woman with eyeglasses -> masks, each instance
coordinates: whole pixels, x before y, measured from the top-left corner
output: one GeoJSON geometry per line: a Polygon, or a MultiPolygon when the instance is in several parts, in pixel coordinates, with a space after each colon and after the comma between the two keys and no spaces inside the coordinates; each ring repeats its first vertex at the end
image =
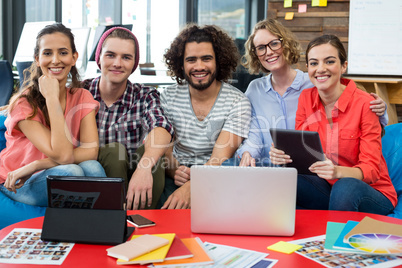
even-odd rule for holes
{"type": "MultiPolygon", "coordinates": [[[[255,26],[245,45],[245,54],[243,58],[243,64],[251,74],[268,73],[268,75],[254,80],[249,84],[246,94],[252,105],[252,120],[248,138],[237,151],[235,157],[226,161],[223,165],[258,166],[267,166],[271,165],[269,154],[272,139],[268,129],[273,128],[294,129],[299,96],[303,90],[314,86],[311,82],[307,74],[300,70],[292,68],[292,65],[297,63],[300,56],[301,48],[293,33],[279,22],[273,19],[268,19],[258,22],[255,26]]],[[[371,102],[371,110],[381,117],[382,124],[386,126],[388,119],[385,109],[385,104],[378,96],[374,95],[376,99],[371,102]]]]}

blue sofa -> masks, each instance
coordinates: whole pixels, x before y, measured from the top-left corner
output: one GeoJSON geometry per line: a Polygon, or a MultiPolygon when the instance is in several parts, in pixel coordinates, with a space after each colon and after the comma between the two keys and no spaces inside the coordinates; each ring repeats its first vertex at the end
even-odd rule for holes
{"type": "MultiPolygon", "coordinates": [[[[389,216],[402,219],[402,166],[400,162],[402,158],[402,123],[386,126],[385,129],[385,134],[382,139],[383,147],[383,154],[387,163],[389,173],[398,195],[398,203],[394,211],[389,216]]],[[[12,200],[0,192],[0,229],[8,225],[24,220],[44,215],[46,207],[40,207],[23,204],[12,200]]],[[[5,146],[5,141],[4,134],[5,130],[4,121],[6,117],[0,113],[0,152],[5,146]]]]}
{"type": "Polygon", "coordinates": [[[387,215],[396,218],[402,219],[402,166],[401,162],[402,158],[402,123],[390,125],[385,127],[385,134],[382,139],[382,151],[385,159],[387,163],[388,171],[397,193],[398,199],[398,203],[392,214],[387,215]]]}
{"type": "MultiPolygon", "coordinates": [[[[44,207],[33,206],[14,201],[9,198],[0,192],[0,229],[1,229],[11,224],[24,220],[40,216],[44,216],[46,208],[44,207]]],[[[0,152],[4,148],[6,143],[4,135],[5,130],[4,122],[7,117],[0,113],[0,152]]]]}

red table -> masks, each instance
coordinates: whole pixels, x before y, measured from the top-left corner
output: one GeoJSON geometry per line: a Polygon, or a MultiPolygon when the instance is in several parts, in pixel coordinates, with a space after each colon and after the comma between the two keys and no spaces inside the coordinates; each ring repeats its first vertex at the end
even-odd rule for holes
{"type": "MultiPolygon", "coordinates": [[[[296,253],[290,255],[268,250],[266,247],[279,241],[290,241],[325,234],[326,230],[326,224],[328,221],[339,222],[346,222],[350,220],[360,221],[366,216],[376,219],[392,223],[402,224],[402,220],[389,217],[366,213],[331,211],[296,210],[296,227],[294,236],[288,237],[252,236],[226,235],[199,234],[191,232],[190,223],[190,210],[143,210],[139,211],[128,211],[129,215],[137,213],[142,215],[156,222],[156,226],[143,228],[134,230],[134,234],[176,233],[180,238],[195,237],[199,237],[204,242],[208,242],[232,246],[269,253],[268,258],[280,260],[274,267],[324,267],[296,253]]],[[[109,246],[81,244],[76,244],[66,259],[61,267],[86,267],[84,268],[97,267],[123,267],[116,264],[116,259],[107,256],[106,251],[109,246]]],[[[14,224],[0,230],[0,239],[2,239],[11,231],[15,228],[42,228],[43,217],[39,217],[14,224]]],[[[25,267],[30,266],[25,264],[0,264],[0,267],[25,267]]],[[[46,267],[60,267],[55,265],[46,265],[46,267]]],[[[146,267],[144,266],[129,266],[132,267],[146,267]]]]}

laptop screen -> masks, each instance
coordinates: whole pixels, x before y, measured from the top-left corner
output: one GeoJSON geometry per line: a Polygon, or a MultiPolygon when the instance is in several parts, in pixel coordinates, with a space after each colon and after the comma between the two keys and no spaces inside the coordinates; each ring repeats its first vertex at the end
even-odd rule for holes
{"type": "Polygon", "coordinates": [[[48,206],[54,208],[66,208],[89,209],[113,209],[120,210],[125,208],[125,203],[126,195],[124,179],[120,178],[80,177],[47,176],[48,206]]]}
{"type": "Polygon", "coordinates": [[[254,235],[290,236],[294,234],[295,228],[296,195],[297,187],[297,170],[293,168],[261,167],[215,166],[200,165],[191,167],[191,229],[193,233],[208,233],[254,235]]]}

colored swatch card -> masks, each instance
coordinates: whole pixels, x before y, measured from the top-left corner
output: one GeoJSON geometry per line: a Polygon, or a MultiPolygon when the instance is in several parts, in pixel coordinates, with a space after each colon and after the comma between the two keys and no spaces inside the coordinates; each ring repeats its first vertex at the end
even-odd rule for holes
{"type": "Polygon", "coordinates": [[[294,12],[286,12],[285,16],[285,20],[293,20],[294,14],[294,12]]]}
{"type": "Polygon", "coordinates": [[[267,248],[267,249],[279,252],[288,254],[292,253],[297,250],[301,249],[303,247],[302,245],[298,245],[282,241],[280,241],[268,247],[267,248]]]}
{"type": "Polygon", "coordinates": [[[376,254],[402,254],[402,225],[384,222],[370,218],[371,217],[366,217],[356,225],[351,231],[346,234],[344,238],[344,242],[348,242],[351,246],[355,248],[369,253],[376,254]]]}
{"type": "MultiPolygon", "coordinates": [[[[167,239],[169,242],[168,244],[150,252],[140,256],[136,258],[131,259],[127,261],[120,259],[117,260],[117,264],[121,265],[130,264],[146,264],[155,262],[163,262],[167,254],[174,239],[175,235],[174,233],[169,233],[165,234],[154,234],[151,236],[155,236],[167,239]]],[[[141,236],[142,235],[132,235],[132,240],[137,238],[141,236]]]]}
{"type": "Polygon", "coordinates": [[[350,232],[345,235],[346,242],[350,235],[365,233],[373,233],[390,234],[398,236],[402,236],[402,225],[398,224],[390,223],[377,220],[371,218],[366,216],[366,217],[357,224],[350,232]]]}
{"type": "Polygon", "coordinates": [[[307,4],[299,4],[298,7],[298,12],[301,13],[306,13],[307,11],[307,4]]]}
{"type": "Polygon", "coordinates": [[[343,229],[336,240],[334,244],[334,248],[352,251],[356,249],[354,248],[347,243],[346,243],[343,241],[346,234],[352,230],[359,222],[357,221],[348,221],[345,225],[343,229]]]}
{"type": "Polygon", "coordinates": [[[322,7],[326,7],[327,5],[327,0],[319,0],[319,6],[322,7]]]}
{"type": "MultiPolygon", "coordinates": [[[[325,238],[324,249],[328,251],[337,251],[337,250],[334,249],[334,244],[336,240],[339,236],[343,229],[346,224],[345,223],[331,222],[327,222],[326,233],[325,238]]],[[[343,251],[344,250],[339,250],[339,251],[343,251]]]]}
{"type": "Polygon", "coordinates": [[[287,8],[292,7],[292,0],[284,0],[284,8],[287,8]]]}
{"type": "Polygon", "coordinates": [[[153,263],[154,267],[171,267],[190,266],[194,266],[212,264],[215,262],[213,260],[206,251],[200,239],[197,237],[195,238],[189,238],[181,239],[187,248],[191,251],[194,256],[190,258],[183,259],[167,260],[163,262],[159,263],[153,263]]]}
{"type": "Polygon", "coordinates": [[[169,250],[167,255],[166,256],[165,260],[183,259],[193,257],[193,255],[191,251],[187,248],[180,238],[176,235],[169,250]]]}

